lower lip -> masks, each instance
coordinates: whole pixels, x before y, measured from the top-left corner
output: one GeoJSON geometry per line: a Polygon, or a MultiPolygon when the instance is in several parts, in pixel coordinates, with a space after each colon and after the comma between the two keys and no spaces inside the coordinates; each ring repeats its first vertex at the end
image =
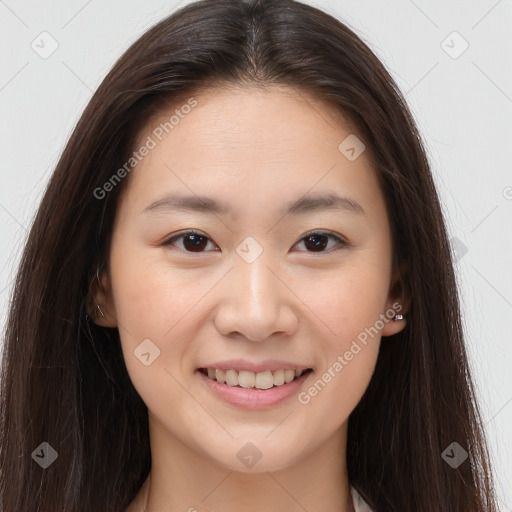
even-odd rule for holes
{"type": "Polygon", "coordinates": [[[314,372],[310,371],[303,374],[292,382],[278,386],[265,390],[243,388],[220,383],[210,378],[198,370],[196,372],[200,378],[216,396],[228,403],[236,407],[251,410],[258,410],[270,408],[283,402],[292,396],[297,394],[304,381],[314,372]]]}

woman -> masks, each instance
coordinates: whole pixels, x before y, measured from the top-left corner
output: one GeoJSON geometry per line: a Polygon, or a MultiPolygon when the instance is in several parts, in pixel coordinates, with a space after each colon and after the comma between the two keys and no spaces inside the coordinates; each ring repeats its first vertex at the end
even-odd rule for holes
{"type": "Polygon", "coordinates": [[[319,10],[293,0],[256,1],[210,0],[190,3],[146,32],[117,62],[85,109],[51,178],[28,238],[13,292],[2,361],[0,490],[2,510],[33,511],[254,510],[495,511],[496,507],[488,455],[465,352],[453,266],[439,201],[417,128],[393,80],[368,47],[345,25],[319,10]]]}

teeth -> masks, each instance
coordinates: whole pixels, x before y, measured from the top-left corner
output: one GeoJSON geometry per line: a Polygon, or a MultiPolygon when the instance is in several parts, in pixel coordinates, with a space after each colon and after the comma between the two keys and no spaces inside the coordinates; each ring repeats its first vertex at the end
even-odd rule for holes
{"type": "Polygon", "coordinates": [[[238,374],[238,383],[241,387],[248,388],[254,387],[256,382],[256,377],[254,373],[249,371],[240,371],[238,374]]]}
{"type": "Polygon", "coordinates": [[[284,370],[278,370],[274,372],[273,381],[274,381],[274,385],[278,386],[284,384],[285,380],[285,374],[284,370]]]}
{"type": "Polygon", "coordinates": [[[269,389],[275,386],[280,386],[286,383],[290,383],[296,378],[301,376],[304,370],[278,370],[273,373],[270,371],[255,373],[251,371],[238,371],[230,369],[225,371],[218,369],[207,369],[208,377],[221,383],[224,383],[230,386],[239,386],[245,388],[269,389]]]}
{"type": "Polygon", "coordinates": [[[217,369],[215,371],[215,376],[211,378],[216,378],[217,381],[221,383],[225,383],[226,379],[225,372],[221,370],[217,369]]]}
{"type": "Polygon", "coordinates": [[[285,370],[284,373],[285,382],[288,383],[294,380],[295,376],[295,371],[293,370],[285,370]]]}
{"type": "Polygon", "coordinates": [[[225,373],[226,378],[226,382],[225,383],[230,386],[237,386],[238,384],[238,376],[236,371],[234,370],[227,370],[225,373]]]}
{"type": "Polygon", "coordinates": [[[256,380],[255,387],[259,389],[269,389],[274,386],[274,381],[273,377],[272,372],[268,371],[265,372],[257,373],[255,379],[256,380]]]}

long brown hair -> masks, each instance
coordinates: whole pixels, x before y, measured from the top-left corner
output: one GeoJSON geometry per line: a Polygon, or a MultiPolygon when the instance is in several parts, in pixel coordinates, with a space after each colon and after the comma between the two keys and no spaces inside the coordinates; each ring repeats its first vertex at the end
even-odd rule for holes
{"type": "Polygon", "coordinates": [[[401,285],[407,289],[411,298],[406,329],[382,342],[375,372],[367,390],[349,420],[347,462],[350,481],[376,511],[475,512],[497,510],[487,449],[466,355],[451,253],[439,201],[419,133],[403,98],[392,78],[370,49],[344,24],[322,11],[294,0],[203,0],[186,5],[150,29],[131,46],[110,71],[86,107],[52,175],[32,225],[13,289],[3,349],[0,407],[0,505],[3,512],[124,511],[139,490],[151,467],[147,409],[126,372],[117,329],[103,328],[85,321],[87,298],[94,278],[107,264],[117,198],[127,179],[110,188],[102,200],[95,194],[131,156],[140,127],[166,106],[214,84],[286,85],[329,102],[337,112],[352,123],[371,151],[389,213],[393,239],[395,269],[402,269],[401,285]],[[441,455],[455,441],[468,453],[468,459],[454,469],[441,455]],[[37,453],[51,453],[47,442],[59,456],[46,470],[36,463],[37,453]]]}

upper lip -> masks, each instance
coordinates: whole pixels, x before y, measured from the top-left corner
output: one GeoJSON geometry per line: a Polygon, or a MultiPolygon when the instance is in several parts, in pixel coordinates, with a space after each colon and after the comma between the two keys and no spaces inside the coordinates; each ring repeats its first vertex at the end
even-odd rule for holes
{"type": "Polygon", "coordinates": [[[277,360],[265,360],[258,363],[240,359],[235,360],[228,360],[209,363],[199,367],[199,368],[227,370],[246,371],[250,371],[257,373],[267,371],[271,371],[273,372],[281,369],[286,370],[305,370],[311,367],[287,361],[277,360]]]}

